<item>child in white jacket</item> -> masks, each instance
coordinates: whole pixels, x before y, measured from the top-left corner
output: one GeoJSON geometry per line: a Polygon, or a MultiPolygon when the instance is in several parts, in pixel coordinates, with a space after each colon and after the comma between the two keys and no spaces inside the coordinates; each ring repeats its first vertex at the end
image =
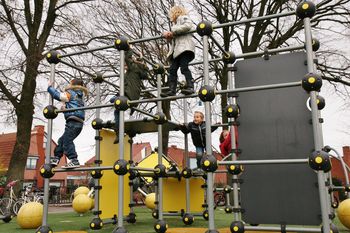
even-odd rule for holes
{"type": "Polygon", "coordinates": [[[188,16],[185,8],[181,6],[175,6],[170,9],[169,14],[170,19],[172,23],[171,31],[165,31],[163,34],[164,38],[171,42],[171,47],[167,57],[171,63],[169,71],[168,84],[170,90],[161,94],[163,97],[176,95],[177,76],[177,72],[179,68],[186,79],[186,87],[183,91],[184,94],[189,95],[194,93],[194,81],[191,72],[188,67],[189,62],[193,60],[195,56],[195,45],[192,39],[192,34],[185,34],[192,30],[192,23],[188,16]]]}

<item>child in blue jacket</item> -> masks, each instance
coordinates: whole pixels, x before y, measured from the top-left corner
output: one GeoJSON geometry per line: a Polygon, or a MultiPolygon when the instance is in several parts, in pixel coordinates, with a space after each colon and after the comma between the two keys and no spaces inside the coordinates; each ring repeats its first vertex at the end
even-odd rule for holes
{"type": "MultiPolygon", "coordinates": [[[[85,114],[84,110],[77,110],[79,111],[64,112],[64,116],[66,121],[65,130],[62,136],[58,139],[58,144],[54,151],[54,158],[51,159],[51,166],[57,166],[64,153],[70,161],[64,168],[75,168],[80,166],[77,153],[76,154],[75,146],[73,142],[76,137],[81,133],[83,126],[85,118],[85,114]]],[[[84,86],[83,81],[79,79],[73,79],[67,87],[66,87],[64,92],[60,92],[53,87],[49,82],[48,91],[52,97],[56,100],[61,101],[65,103],[65,109],[70,109],[75,108],[84,107],[84,99],[83,101],[84,94],[87,95],[88,91],[84,86]]]]}

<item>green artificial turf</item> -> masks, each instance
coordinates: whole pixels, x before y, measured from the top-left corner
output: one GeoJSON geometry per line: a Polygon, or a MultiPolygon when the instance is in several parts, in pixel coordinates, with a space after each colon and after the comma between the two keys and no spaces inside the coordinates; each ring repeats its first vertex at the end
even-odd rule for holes
{"type": "MultiPolygon", "coordinates": [[[[83,217],[73,212],[68,212],[66,213],[50,213],[48,220],[50,226],[54,232],[67,231],[71,230],[74,231],[83,231],[101,233],[111,233],[115,226],[111,225],[105,225],[102,230],[95,231],[89,230],[89,224],[93,216],[91,213],[85,214],[83,217]]],[[[150,210],[142,207],[135,208],[137,222],[133,224],[124,223],[129,233],[154,233],[153,226],[155,220],[152,218],[150,210]]],[[[170,228],[182,227],[201,227],[206,228],[209,223],[199,216],[195,218],[195,222],[190,226],[184,226],[180,217],[165,217],[166,220],[170,228]]],[[[232,220],[232,214],[226,214],[221,208],[215,211],[215,225],[217,229],[230,227],[229,226],[232,220]]],[[[9,223],[0,223],[0,233],[17,233],[36,232],[32,229],[20,229],[16,221],[16,217],[9,223]]],[[[350,231],[343,226],[336,218],[334,222],[336,224],[341,232],[350,232],[350,231]]]]}

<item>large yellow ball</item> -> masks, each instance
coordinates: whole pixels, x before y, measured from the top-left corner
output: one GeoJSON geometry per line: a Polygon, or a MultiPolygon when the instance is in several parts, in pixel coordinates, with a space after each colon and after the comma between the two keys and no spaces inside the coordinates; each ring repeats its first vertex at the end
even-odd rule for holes
{"type": "Polygon", "coordinates": [[[90,198],[85,194],[78,194],[73,200],[72,204],[73,208],[76,212],[81,214],[84,213],[85,213],[90,210],[92,204],[91,202],[91,198],[90,198]]]}
{"type": "Polygon", "coordinates": [[[340,221],[343,225],[349,229],[350,229],[350,199],[347,199],[343,201],[339,204],[339,206],[337,210],[338,217],[340,221]]]}
{"type": "Polygon", "coordinates": [[[26,229],[34,229],[38,228],[41,224],[42,222],[43,210],[43,206],[41,203],[35,202],[30,202],[25,204],[24,204],[20,209],[17,216],[17,222],[21,228],[26,229]]]}
{"type": "Polygon", "coordinates": [[[147,208],[151,209],[155,209],[155,202],[154,204],[155,200],[155,193],[151,193],[147,195],[146,194],[145,202],[145,206],[146,204],[147,208]]]}
{"type": "Polygon", "coordinates": [[[88,194],[90,190],[88,190],[90,189],[84,186],[80,186],[82,187],[78,187],[74,192],[74,198],[80,194],[88,194]]]}

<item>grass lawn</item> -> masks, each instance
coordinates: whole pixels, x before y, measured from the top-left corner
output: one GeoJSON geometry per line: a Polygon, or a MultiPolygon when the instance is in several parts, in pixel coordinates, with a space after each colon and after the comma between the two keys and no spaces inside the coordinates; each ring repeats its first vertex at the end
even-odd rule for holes
{"type": "MultiPolygon", "coordinates": [[[[91,213],[85,215],[81,217],[77,214],[73,212],[66,213],[55,213],[49,214],[49,224],[55,233],[62,231],[83,231],[101,233],[111,233],[114,228],[114,225],[105,225],[100,231],[93,231],[89,229],[89,224],[93,216],[91,213]]],[[[125,226],[129,233],[154,233],[153,226],[155,220],[152,218],[150,210],[145,208],[135,208],[137,219],[136,224],[130,224],[126,223],[125,226]]],[[[182,222],[181,218],[177,217],[167,217],[165,218],[170,228],[177,228],[175,227],[183,228],[188,227],[201,228],[207,228],[207,221],[203,220],[203,218],[199,216],[195,218],[195,222],[190,226],[185,226],[182,222]]],[[[227,214],[222,209],[216,210],[215,219],[215,224],[217,229],[230,227],[229,226],[232,220],[232,214],[227,214]]],[[[33,229],[24,230],[19,228],[18,224],[16,222],[16,217],[9,223],[0,223],[0,233],[19,233],[34,232],[33,229]]],[[[341,232],[349,232],[336,218],[335,223],[341,232]]]]}

